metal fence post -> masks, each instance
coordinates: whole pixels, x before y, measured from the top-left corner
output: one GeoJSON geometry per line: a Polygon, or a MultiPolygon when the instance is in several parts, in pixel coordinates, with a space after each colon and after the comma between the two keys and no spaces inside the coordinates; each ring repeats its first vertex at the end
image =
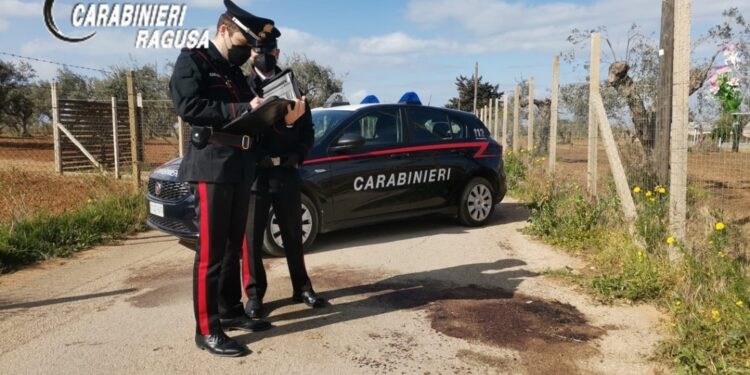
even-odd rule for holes
{"type": "Polygon", "coordinates": [[[114,148],[114,152],[113,156],[114,160],[114,168],[115,178],[118,179],[120,178],[119,167],[119,146],[118,127],[117,104],[117,99],[114,97],[111,98],[112,114],[113,143],[114,148]]]}

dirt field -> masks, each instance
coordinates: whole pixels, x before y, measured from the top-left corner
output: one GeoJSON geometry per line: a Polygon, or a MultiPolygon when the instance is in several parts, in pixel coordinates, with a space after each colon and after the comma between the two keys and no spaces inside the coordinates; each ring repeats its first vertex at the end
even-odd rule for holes
{"type": "MultiPolygon", "coordinates": [[[[721,210],[725,211],[730,222],[739,223],[743,225],[750,223],[750,153],[734,153],[724,151],[710,153],[690,152],[688,162],[688,174],[689,182],[704,191],[706,196],[700,203],[710,209],[721,210]]],[[[577,140],[572,144],[558,145],[558,159],[557,170],[562,177],[576,182],[585,189],[586,185],[587,163],[587,146],[584,140],[577,140]]],[[[610,171],[605,151],[601,147],[598,154],[599,187],[600,191],[605,187],[610,171]]],[[[630,156],[621,152],[621,156],[625,161],[630,156]]]]}
{"type": "Polygon", "coordinates": [[[265,259],[270,281],[266,304],[274,329],[260,333],[229,333],[253,351],[248,357],[233,359],[211,357],[195,348],[191,282],[193,254],[171,238],[152,231],[119,245],[90,250],[67,260],[55,260],[0,278],[0,326],[5,340],[0,340],[0,361],[6,373],[201,373],[468,374],[659,374],[661,368],[648,360],[661,336],[662,315],[650,305],[603,305],[575,289],[540,274],[545,270],[566,267],[580,271],[586,264],[519,234],[529,214],[520,204],[503,202],[489,225],[483,228],[460,228],[452,218],[425,218],[323,234],[305,260],[316,290],[332,303],[327,308],[312,310],[292,302],[287,268],[284,259],[265,259]]]}

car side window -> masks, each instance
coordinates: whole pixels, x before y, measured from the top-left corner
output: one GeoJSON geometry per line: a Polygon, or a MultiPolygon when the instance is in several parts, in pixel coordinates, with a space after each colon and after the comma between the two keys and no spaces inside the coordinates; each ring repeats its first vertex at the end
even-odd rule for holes
{"type": "Polygon", "coordinates": [[[453,139],[453,134],[451,122],[446,114],[439,111],[430,110],[422,108],[408,108],[406,111],[409,122],[413,130],[413,141],[417,143],[436,142],[449,141],[453,139]]]}
{"type": "Polygon", "coordinates": [[[399,109],[383,109],[371,112],[358,120],[347,126],[342,135],[347,134],[356,134],[362,136],[366,141],[365,146],[376,146],[395,145],[403,143],[403,138],[402,123],[399,109]]]}
{"type": "Polygon", "coordinates": [[[464,140],[468,139],[468,126],[464,123],[460,121],[455,118],[451,117],[450,120],[450,131],[452,140],[464,140]]]}

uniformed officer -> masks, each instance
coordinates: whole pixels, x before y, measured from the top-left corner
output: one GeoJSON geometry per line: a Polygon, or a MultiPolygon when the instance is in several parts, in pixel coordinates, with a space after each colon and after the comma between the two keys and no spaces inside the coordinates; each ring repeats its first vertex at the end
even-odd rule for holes
{"type": "MultiPolygon", "coordinates": [[[[255,331],[272,327],[267,321],[252,319],[245,314],[241,300],[240,255],[247,218],[251,184],[255,177],[256,157],[252,138],[246,135],[219,132],[217,128],[262,103],[262,98],[254,96],[240,68],[250,57],[252,45],[265,38],[280,35],[272,20],[257,17],[239,8],[229,0],[224,0],[228,11],[220,16],[215,37],[208,48],[183,50],[176,61],[170,84],[171,96],[178,114],[191,125],[191,141],[178,172],[179,179],[190,183],[195,193],[196,218],[200,234],[194,265],[194,310],[196,321],[196,346],[219,356],[239,356],[248,353],[247,348],[226,336],[223,330],[236,330],[255,331]]],[[[289,124],[298,119],[304,111],[304,103],[299,102],[294,110],[286,115],[289,124]]]]}
{"type": "MultiPolygon", "coordinates": [[[[297,168],[301,165],[312,146],[314,141],[314,132],[311,113],[307,108],[304,115],[290,127],[280,123],[268,129],[258,137],[258,168],[251,201],[251,216],[248,221],[246,232],[249,256],[243,263],[245,278],[245,290],[248,297],[246,311],[252,318],[260,318],[263,314],[262,301],[267,288],[267,280],[262,260],[262,248],[264,231],[268,222],[270,206],[273,206],[281,234],[293,289],[293,300],[315,308],[325,306],[325,301],[314,292],[304,264],[301,215],[301,179],[297,168]]],[[[261,42],[257,48],[253,49],[252,61],[253,65],[252,73],[249,77],[251,86],[257,94],[263,96],[262,87],[265,81],[282,71],[277,66],[280,51],[277,47],[277,38],[270,37],[261,42]]]]}

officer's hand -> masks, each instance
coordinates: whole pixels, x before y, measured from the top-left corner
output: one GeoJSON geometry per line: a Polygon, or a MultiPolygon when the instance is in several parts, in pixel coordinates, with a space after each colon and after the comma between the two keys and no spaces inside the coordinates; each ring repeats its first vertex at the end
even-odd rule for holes
{"type": "Polygon", "coordinates": [[[295,100],[294,106],[288,104],[287,109],[287,114],[284,116],[285,124],[289,126],[294,124],[298,119],[304,115],[306,108],[305,97],[304,95],[301,99],[295,100]]]}
{"type": "Polygon", "coordinates": [[[249,103],[251,107],[251,110],[256,108],[260,106],[263,103],[264,99],[260,97],[254,97],[249,103]]]}

